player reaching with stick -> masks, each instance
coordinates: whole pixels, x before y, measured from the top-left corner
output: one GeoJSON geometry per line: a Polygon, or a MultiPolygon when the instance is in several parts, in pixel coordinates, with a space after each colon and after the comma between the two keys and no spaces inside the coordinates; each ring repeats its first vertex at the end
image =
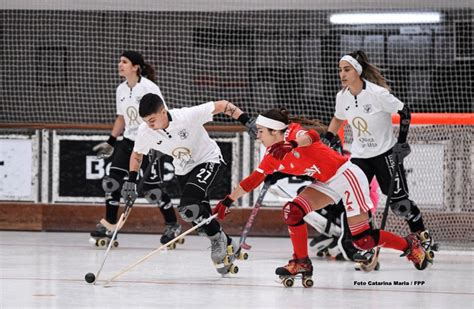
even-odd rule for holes
{"type": "MultiPolygon", "coordinates": [[[[254,121],[245,113],[228,101],[223,101],[210,102],[192,107],[168,110],[160,96],[155,94],[147,94],[140,100],[139,114],[145,122],[139,127],[132,155],[130,159],[130,179],[123,184],[122,195],[125,199],[136,199],[136,176],[143,159],[143,155],[154,149],[173,157],[173,163],[181,193],[180,203],[178,207],[179,213],[184,221],[192,222],[194,226],[211,215],[208,193],[211,188],[218,180],[218,174],[222,161],[221,151],[216,142],[210,138],[204,126],[205,123],[212,121],[213,115],[223,113],[238,120],[248,128],[250,133],[256,136],[254,121]]],[[[218,221],[214,219],[204,225],[203,230],[211,242],[211,258],[220,274],[225,274],[231,271],[232,262],[240,253],[238,246],[229,236],[224,233],[218,221]]]]}
{"type": "Polygon", "coordinates": [[[426,251],[421,245],[418,236],[411,234],[405,238],[386,231],[375,229],[369,225],[369,213],[373,207],[369,194],[369,184],[362,170],[338,153],[322,143],[317,132],[313,130],[305,130],[300,123],[291,121],[287,111],[278,109],[272,109],[258,116],[256,121],[258,133],[257,137],[267,149],[266,153],[259,166],[252,174],[240,182],[239,186],[215,207],[214,212],[219,214],[219,219],[223,219],[234,201],[259,186],[266,176],[278,171],[293,175],[306,175],[313,178],[314,182],[307,187],[291,201],[283,205],[283,218],[288,228],[294,251],[293,258],[287,265],[276,269],[276,274],[280,276],[286,286],[292,286],[295,275],[301,275],[303,279],[303,285],[307,287],[312,286],[311,277],[313,272],[312,261],[308,258],[307,227],[303,219],[309,212],[323,208],[327,205],[337,203],[342,199],[346,210],[353,243],[357,247],[364,250],[369,250],[378,246],[391,248],[401,251],[404,256],[414,263],[416,268],[421,269],[426,268],[426,251]]]}
{"type": "MultiPolygon", "coordinates": [[[[110,173],[103,178],[102,185],[105,192],[105,218],[108,223],[113,224],[117,222],[120,199],[120,189],[128,173],[128,165],[139,125],[143,122],[138,113],[138,106],[140,98],[148,93],[154,93],[163,98],[160,89],[155,83],[155,71],[151,65],[146,64],[141,54],[134,51],[125,51],[120,57],[118,65],[119,76],[126,79],[116,89],[116,104],[117,116],[108,140],[95,146],[94,150],[99,158],[112,158],[110,173]],[[123,138],[120,142],[116,140],[123,132],[123,138]]],[[[181,227],[177,222],[177,218],[169,196],[159,188],[161,180],[160,169],[161,162],[157,162],[158,169],[153,168],[143,183],[143,194],[147,201],[158,206],[165,220],[166,226],[160,241],[163,245],[180,233],[181,227]]],[[[103,224],[99,223],[91,234],[92,239],[97,244],[103,243],[105,239],[109,240],[112,234],[103,224]]],[[[148,157],[144,157],[143,169],[149,164],[148,157]]]]}
{"type": "MultiPolygon", "coordinates": [[[[412,233],[418,234],[426,250],[437,250],[437,246],[433,242],[431,235],[424,225],[421,212],[415,202],[410,199],[403,163],[403,159],[411,152],[407,139],[411,117],[408,106],[392,95],[385,79],[378,68],[369,62],[366,54],[362,51],[356,51],[341,58],[339,62],[339,75],[343,89],[337,94],[336,101],[335,113],[323,141],[328,144],[332,143],[334,138],[346,119],[349,123],[354,137],[351,149],[351,161],[363,171],[370,182],[375,176],[383,193],[387,196],[392,176],[396,169],[395,187],[392,193],[389,206],[396,215],[405,219],[412,233]],[[397,111],[400,115],[400,128],[397,140],[394,135],[391,115],[397,111]],[[398,156],[398,166],[394,167],[395,157],[398,156]]],[[[366,252],[366,258],[360,260],[370,262],[374,252],[366,252]]],[[[428,260],[432,263],[432,255],[428,260]]]]}

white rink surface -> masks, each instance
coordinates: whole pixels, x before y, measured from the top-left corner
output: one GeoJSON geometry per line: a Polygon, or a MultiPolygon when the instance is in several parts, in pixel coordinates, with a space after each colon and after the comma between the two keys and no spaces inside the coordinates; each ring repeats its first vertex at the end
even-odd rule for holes
{"type": "MultiPolygon", "coordinates": [[[[88,233],[0,232],[0,308],[200,308],[392,308],[474,308],[474,251],[447,251],[437,253],[434,266],[423,272],[417,270],[394,251],[382,250],[380,271],[371,273],[355,272],[351,262],[338,262],[313,258],[315,287],[304,289],[299,279],[293,288],[284,288],[277,280],[274,269],[285,264],[290,256],[290,240],[285,238],[249,238],[248,243],[252,245],[249,261],[237,261],[240,273],[222,278],[215,270],[210,260],[209,242],[206,238],[195,236],[188,237],[185,244],[172,251],[165,251],[155,255],[118,279],[109,287],[102,286],[103,280],[96,285],[89,285],[84,280],[84,275],[89,272],[96,273],[102,261],[105,251],[91,247],[88,243],[88,233]],[[409,286],[369,286],[370,281],[392,283],[396,281],[408,281],[409,286]],[[368,285],[355,285],[353,281],[361,281],[368,285]],[[424,281],[424,285],[414,285],[414,281],[424,281]]],[[[100,279],[107,279],[153,250],[158,246],[159,235],[151,235],[119,234],[120,247],[110,252],[100,279]]],[[[315,257],[312,250],[310,256],[315,257]]]]}

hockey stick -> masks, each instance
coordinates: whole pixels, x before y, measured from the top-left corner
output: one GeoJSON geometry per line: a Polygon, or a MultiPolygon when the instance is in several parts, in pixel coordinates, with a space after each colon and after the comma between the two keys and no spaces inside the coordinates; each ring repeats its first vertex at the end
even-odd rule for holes
{"type": "Polygon", "coordinates": [[[280,186],[277,184],[273,187],[272,187],[269,189],[270,193],[271,193],[276,196],[279,197],[287,199],[292,199],[293,197],[285,190],[280,186]]]}
{"type": "MultiPolygon", "coordinates": [[[[139,182],[137,189],[137,193],[141,194],[143,190],[144,183],[150,174],[152,169],[152,167],[155,163],[157,161],[164,155],[162,153],[153,149],[150,153],[149,163],[145,171],[143,176],[139,182]]],[[[101,219],[100,222],[106,229],[110,231],[115,230],[118,226],[118,231],[122,228],[124,224],[127,219],[133,205],[132,202],[128,210],[126,205],[124,220],[120,220],[115,224],[110,223],[104,218],[101,219]]]]}
{"type": "Polygon", "coordinates": [[[257,200],[253,208],[250,216],[245,226],[241,235],[239,243],[241,248],[248,250],[251,248],[251,245],[245,243],[245,241],[249,232],[252,227],[258,212],[262,204],[264,198],[267,192],[271,185],[272,184],[269,181],[265,182],[260,192],[259,193],[257,200]]]}
{"type": "MultiPolygon", "coordinates": [[[[388,211],[390,203],[395,187],[395,180],[397,176],[397,172],[399,167],[399,163],[398,156],[394,156],[394,170],[390,182],[385,206],[380,227],[380,230],[384,230],[386,222],[388,215],[388,211]]],[[[361,269],[367,272],[372,271],[377,268],[379,255],[380,251],[380,247],[377,247],[371,262],[367,264],[361,263],[360,264],[361,269]]]]}
{"type": "Polygon", "coordinates": [[[101,265],[95,276],[95,279],[93,283],[95,285],[96,281],[97,281],[102,270],[105,264],[106,259],[113,244],[119,229],[122,227],[125,222],[128,216],[129,215],[133,205],[133,202],[128,202],[125,207],[125,210],[121,215],[117,223],[115,228],[110,242],[104,255],[104,257],[101,265]]]}
{"type": "Polygon", "coordinates": [[[179,235],[165,244],[162,245],[158,248],[149,253],[134,263],[128,266],[115,275],[104,283],[104,287],[105,286],[109,284],[116,279],[132,269],[146,260],[155,254],[160,251],[183,238],[185,236],[197,229],[203,225],[206,224],[217,217],[218,214],[214,214],[214,215],[202,221],[198,224],[184,232],[179,235]]]}

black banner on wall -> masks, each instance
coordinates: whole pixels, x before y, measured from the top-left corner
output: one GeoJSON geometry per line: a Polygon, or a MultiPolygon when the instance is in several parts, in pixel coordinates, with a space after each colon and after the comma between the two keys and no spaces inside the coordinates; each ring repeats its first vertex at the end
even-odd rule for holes
{"type": "MultiPolygon", "coordinates": [[[[104,192],[102,188],[102,178],[107,174],[110,167],[110,160],[98,159],[92,149],[99,141],[93,140],[69,140],[62,138],[59,142],[59,174],[57,198],[59,200],[76,201],[74,198],[77,197],[77,203],[85,200],[80,198],[100,198],[104,197],[104,192]]],[[[222,152],[224,159],[227,164],[220,169],[220,174],[215,180],[213,188],[209,193],[211,199],[221,199],[230,192],[231,188],[232,170],[232,142],[217,142],[222,152]]],[[[172,198],[180,198],[180,193],[176,179],[174,176],[174,169],[171,163],[171,156],[164,163],[165,171],[163,177],[165,181],[162,185],[162,189],[166,190],[172,198]]]]}

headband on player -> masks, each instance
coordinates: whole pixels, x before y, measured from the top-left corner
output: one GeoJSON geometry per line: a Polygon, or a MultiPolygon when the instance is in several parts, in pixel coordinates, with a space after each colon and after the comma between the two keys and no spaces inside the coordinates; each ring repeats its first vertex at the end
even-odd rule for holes
{"type": "Polygon", "coordinates": [[[256,124],[270,129],[277,130],[283,130],[287,128],[289,126],[284,123],[280,121],[279,121],[259,115],[256,120],[256,124]]]}
{"type": "Polygon", "coordinates": [[[339,62],[344,61],[346,61],[350,63],[354,68],[357,72],[359,76],[361,75],[363,70],[361,65],[360,64],[356,59],[349,55],[346,55],[342,57],[339,62]]]}
{"type": "Polygon", "coordinates": [[[143,58],[141,54],[137,52],[128,50],[129,51],[124,51],[121,56],[124,57],[125,57],[131,61],[133,65],[138,65],[142,68],[144,67],[145,63],[143,58]]]}

